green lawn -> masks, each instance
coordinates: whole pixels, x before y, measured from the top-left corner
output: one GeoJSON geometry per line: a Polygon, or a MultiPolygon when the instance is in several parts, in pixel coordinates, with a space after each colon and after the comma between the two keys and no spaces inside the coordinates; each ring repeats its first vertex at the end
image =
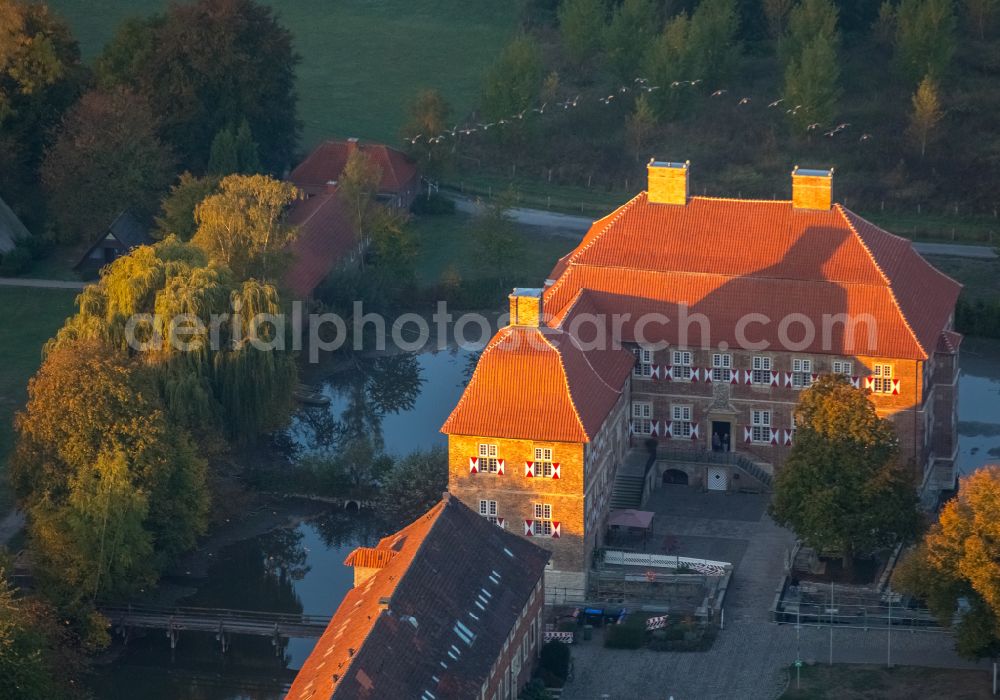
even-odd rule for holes
{"type": "MultiPolygon", "coordinates": [[[[306,148],[329,136],[353,136],[397,143],[406,100],[421,87],[438,87],[461,115],[472,108],[480,88],[482,75],[516,28],[517,3],[490,0],[273,0],[268,3],[277,9],[281,21],[293,34],[302,61],[299,67],[300,116],[304,124],[302,147],[306,148]]],[[[124,18],[160,11],[167,3],[163,0],[50,0],[49,5],[69,20],[87,60],[96,56],[124,18]]]]}
{"type": "Polygon", "coordinates": [[[987,260],[946,256],[929,256],[928,260],[938,269],[964,285],[964,294],[971,301],[976,301],[981,299],[985,301],[994,301],[1000,297],[1000,259],[987,260]]]}
{"type": "Polygon", "coordinates": [[[984,670],[980,671],[915,667],[895,667],[891,669],[872,665],[819,664],[812,666],[806,666],[801,669],[801,687],[796,689],[796,672],[794,668],[789,669],[790,685],[780,700],[908,700],[912,698],[947,698],[951,700],[975,700],[991,698],[990,687],[990,674],[984,670]]]}
{"type": "MultiPolygon", "coordinates": [[[[70,290],[31,289],[12,287],[0,287],[0,356],[3,360],[0,370],[0,472],[5,472],[7,455],[12,445],[13,433],[13,414],[23,406],[26,396],[26,384],[40,364],[42,346],[56,331],[74,308],[73,303],[77,292],[70,290]]],[[[0,473],[0,515],[5,514],[11,504],[5,476],[0,473]]]]}
{"type": "MultiPolygon", "coordinates": [[[[489,269],[479,254],[474,232],[475,217],[469,214],[457,213],[452,215],[426,216],[415,220],[412,226],[419,245],[417,268],[418,282],[422,285],[432,285],[440,281],[442,273],[453,263],[463,279],[473,279],[486,276],[483,271],[489,269]]],[[[515,283],[519,285],[538,287],[542,285],[557,260],[575,247],[579,239],[551,235],[547,229],[527,226],[523,226],[518,229],[524,245],[525,258],[515,283]]]]}

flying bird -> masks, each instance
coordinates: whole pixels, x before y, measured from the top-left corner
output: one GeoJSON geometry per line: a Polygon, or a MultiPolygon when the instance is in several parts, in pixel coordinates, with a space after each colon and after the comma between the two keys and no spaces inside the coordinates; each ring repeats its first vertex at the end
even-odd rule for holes
{"type": "Polygon", "coordinates": [[[872,134],[868,133],[863,133],[859,140],[861,142],[865,142],[870,140],[873,138],[872,134]]]}
{"type": "Polygon", "coordinates": [[[748,97],[743,97],[738,101],[737,105],[746,105],[750,103],[752,98],[748,97]]]}
{"type": "Polygon", "coordinates": [[[710,97],[720,97],[726,94],[727,90],[723,89],[719,89],[712,93],[710,97]]]}
{"type": "Polygon", "coordinates": [[[812,123],[807,126],[807,131],[812,131],[817,129],[822,125],[819,123],[812,123]]]}
{"type": "Polygon", "coordinates": [[[768,108],[772,108],[776,107],[785,101],[783,97],[779,99],[774,101],[768,104],[768,108]]]}

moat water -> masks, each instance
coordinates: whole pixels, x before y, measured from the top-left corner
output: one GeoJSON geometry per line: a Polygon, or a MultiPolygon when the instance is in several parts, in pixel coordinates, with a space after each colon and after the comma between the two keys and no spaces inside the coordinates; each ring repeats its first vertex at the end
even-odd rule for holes
{"type": "MultiPolygon", "coordinates": [[[[370,514],[336,514],[240,542],[221,550],[198,592],[183,602],[188,605],[331,615],[352,583],[352,571],[342,563],[355,546],[372,544],[381,535],[380,526],[370,514]]],[[[396,456],[446,443],[438,430],[461,393],[469,372],[470,354],[461,350],[364,361],[319,380],[332,405],[318,418],[314,409],[297,419],[291,433],[299,447],[320,449],[329,436],[357,422],[379,431],[386,451],[396,456]]],[[[183,634],[173,654],[164,633],[152,633],[131,643],[117,661],[94,678],[95,695],[100,699],[197,700],[278,700],[314,644],[314,640],[290,640],[276,652],[268,638],[235,637],[227,654],[222,654],[212,634],[183,634]]],[[[964,344],[959,392],[960,470],[965,474],[987,463],[1000,462],[1000,342],[968,341],[964,344]]]]}

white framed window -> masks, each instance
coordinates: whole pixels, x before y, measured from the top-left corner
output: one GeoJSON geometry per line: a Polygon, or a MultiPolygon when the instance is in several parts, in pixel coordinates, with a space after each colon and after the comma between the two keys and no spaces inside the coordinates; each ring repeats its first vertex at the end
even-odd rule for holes
{"type": "Polygon", "coordinates": [[[636,358],[636,363],[633,368],[633,376],[644,378],[648,378],[652,376],[653,360],[653,351],[649,349],[639,347],[632,350],[636,358]]]}
{"type": "Polygon", "coordinates": [[[678,437],[687,438],[691,436],[692,428],[692,405],[677,405],[675,404],[671,406],[672,425],[671,426],[671,436],[678,437]]]}
{"type": "Polygon", "coordinates": [[[851,361],[835,360],[832,363],[832,373],[837,374],[844,375],[849,377],[853,375],[853,364],[851,361]]]}
{"type": "Polygon", "coordinates": [[[892,394],[893,374],[893,365],[889,364],[875,364],[873,367],[873,374],[872,389],[873,393],[888,394],[892,394]]]}
{"type": "Polygon", "coordinates": [[[812,359],[792,358],[792,386],[797,389],[808,388],[812,383],[812,359]]]}
{"type": "Polygon", "coordinates": [[[552,514],[552,504],[536,503],[534,505],[533,535],[538,536],[551,536],[553,531],[552,514]]]}
{"type": "Polygon", "coordinates": [[[554,469],[553,452],[552,448],[542,448],[536,447],[534,450],[534,475],[537,477],[548,478],[552,478],[554,474],[554,469]]]}
{"type": "Polygon", "coordinates": [[[499,524],[497,501],[481,499],[479,502],[479,514],[494,524],[499,524]]]}
{"type": "Polygon", "coordinates": [[[752,410],[751,415],[751,439],[753,443],[769,444],[771,440],[771,410],[752,410]]]}
{"type": "Polygon", "coordinates": [[[771,381],[772,358],[764,356],[754,356],[752,359],[751,383],[757,385],[769,385],[771,381]]]}
{"type": "Polygon", "coordinates": [[[499,461],[498,458],[498,450],[497,445],[482,443],[478,447],[478,453],[479,459],[478,461],[480,473],[497,473],[499,461]]]}
{"type": "Polygon", "coordinates": [[[693,359],[691,351],[672,351],[672,379],[676,381],[690,381],[692,376],[692,363],[693,359]]]}
{"type": "Polygon", "coordinates": [[[640,402],[636,401],[631,404],[631,409],[634,432],[639,435],[651,435],[653,422],[653,408],[651,402],[640,402]]]}
{"type": "Polygon", "coordinates": [[[714,353],[712,356],[712,380],[715,382],[729,382],[732,378],[732,355],[727,353],[714,353]]]}

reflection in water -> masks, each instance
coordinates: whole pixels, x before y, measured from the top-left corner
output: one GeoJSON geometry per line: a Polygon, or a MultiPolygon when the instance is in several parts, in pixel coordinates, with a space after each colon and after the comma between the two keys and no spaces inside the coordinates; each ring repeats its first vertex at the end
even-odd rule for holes
{"type": "MultiPolygon", "coordinates": [[[[338,513],[237,543],[221,550],[196,594],[180,602],[186,606],[217,607],[330,616],[353,583],[353,571],[342,562],[356,546],[375,544],[382,528],[371,515],[338,513]]],[[[278,700],[315,643],[312,639],[283,640],[276,650],[270,638],[240,635],[231,637],[229,650],[224,654],[213,634],[182,633],[176,650],[172,654],[164,632],[152,631],[131,640],[121,659],[98,675],[93,684],[96,697],[153,700],[278,700]]]]}
{"type": "Polygon", "coordinates": [[[383,449],[394,457],[444,444],[444,439],[438,430],[457,401],[474,365],[473,353],[456,348],[447,351],[417,354],[407,353],[371,358],[354,358],[348,368],[339,369],[322,382],[322,391],[332,399],[329,407],[305,409],[294,419],[290,432],[291,439],[301,453],[338,451],[354,441],[372,441],[377,451],[383,449]]]}
{"type": "Polygon", "coordinates": [[[959,444],[958,467],[960,473],[966,474],[986,464],[1000,462],[1000,342],[968,339],[963,344],[961,352],[961,376],[959,382],[959,444]]]}

